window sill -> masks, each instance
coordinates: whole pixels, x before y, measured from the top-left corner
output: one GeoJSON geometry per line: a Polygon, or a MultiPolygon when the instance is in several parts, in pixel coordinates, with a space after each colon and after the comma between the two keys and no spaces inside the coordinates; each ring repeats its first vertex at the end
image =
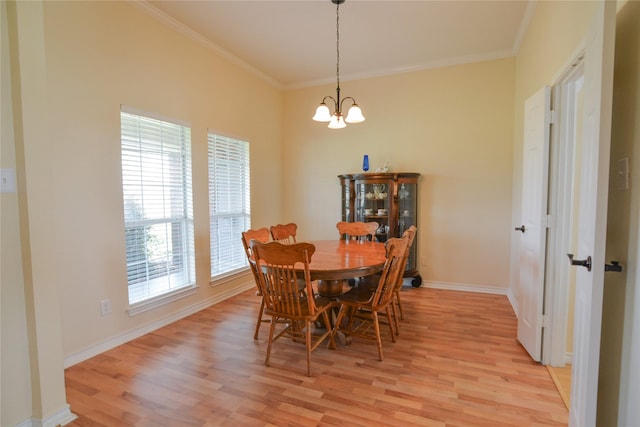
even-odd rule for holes
{"type": "Polygon", "coordinates": [[[209,282],[212,287],[218,286],[235,280],[243,277],[251,273],[249,267],[245,267],[237,270],[220,275],[212,277],[209,282]]]}
{"type": "Polygon", "coordinates": [[[128,306],[128,314],[131,316],[135,316],[142,313],[173,302],[188,296],[195,294],[198,290],[198,286],[194,284],[193,285],[184,287],[174,291],[128,306]]]}

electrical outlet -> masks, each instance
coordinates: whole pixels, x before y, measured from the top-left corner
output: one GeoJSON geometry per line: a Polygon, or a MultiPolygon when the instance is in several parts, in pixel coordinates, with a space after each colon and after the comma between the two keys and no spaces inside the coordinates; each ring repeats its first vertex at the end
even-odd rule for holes
{"type": "Polygon", "coordinates": [[[110,314],[111,312],[111,302],[109,299],[105,299],[100,302],[100,308],[101,316],[105,316],[110,314]]]}

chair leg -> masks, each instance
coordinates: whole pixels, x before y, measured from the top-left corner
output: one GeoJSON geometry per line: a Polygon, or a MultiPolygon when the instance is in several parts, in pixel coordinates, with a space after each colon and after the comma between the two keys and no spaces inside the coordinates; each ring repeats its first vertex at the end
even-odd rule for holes
{"type": "Polygon", "coordinates": [[[404,320],[403,312],[400,297],[400,291],[398,290],[394,292],[395,296],[395,301],[397,304],[399,309],[400,315],[400,319],[403,320],[404,320]]]}
{"type": "Polygon", "coordinates": [[[387,320],[389,325],[390,335],[391,333],[392,342],[396,342],[396,339],[395,334],[393,329],[393,325],[391,317],[391,313],[388,305],[387,304],[386,310],[387,320]]]}
{"type": "Polygon", "coordinates": [[[311,375],[311,367],[310,369],[311,361],[311,323],[308,319],[305,323],[306,325],[306,345],[307,367],[307,376],[310,377],[311,375]]]}
{"type": "Polygon", "coordinates": [[[397,313],[395,304],[392,303],[391,306],[393,313],[393,317],[395,328],[395,334],[398,335],[399,335],[399,326],[398,313],[397,313]]]}
{"type": "Polygon", "coordinates": [[[261,297],[261,302],[258,315],[257,322],[254,335],[254,340],[258,340],[259,331],[260,327],[264,320],[263,321],[264,303],[264,299],[265,298],[261,297]]]}
{"type": "Polygon", "coordinates": [[[378,347],[379,359],[381,361],[383,361],[382,343],[381,339],[380,330],[377,312],[373,310],[372,315],[372,316],[377,343],[378,347]]]}
{"type": "Polygon", "coordinates": [[[277,321],[276,316],[272,316],[270,327],[268,342],[267,351],[265,362],[265,366],[270,366],[269,363],[271,348],[272,348],[273,338],[277,321]]]}

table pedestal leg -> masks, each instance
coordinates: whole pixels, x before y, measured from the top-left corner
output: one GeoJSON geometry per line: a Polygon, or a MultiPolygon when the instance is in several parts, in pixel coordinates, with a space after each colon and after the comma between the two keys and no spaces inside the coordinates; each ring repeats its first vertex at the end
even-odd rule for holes
{"type": "MultiPolygon", "coordinates": [[[[334,300],[338,297],[343,294],[343,287],[346,281],[342,280],[318,280],[317,283],[318,295],[334,300]]],[[[338,331],[337,337],[343,345],[349,345],[351,342],[351,337],[346,335],[340,331],[338,331]]],[[[331,327],[335,328],[337,317],[340,307],[335,307],[330,314],[331,327]]]]}
{"type": "Polygon", "coordinates": [[[343,280],[317,280],[317,286],[318,294],[324,297],[334,299],[339,296],[343,294],[343,280]]]}

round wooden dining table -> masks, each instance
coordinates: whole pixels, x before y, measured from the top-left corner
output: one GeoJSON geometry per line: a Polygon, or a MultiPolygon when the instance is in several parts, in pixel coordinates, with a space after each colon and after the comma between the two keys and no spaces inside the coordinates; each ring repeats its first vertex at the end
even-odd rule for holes
{"type": "Polygon", "coordinates": [[[386,259],[385,244],[378,242],[335,239],[333,240],[314,240],[309,242],[315,246],[316,250],[309,263],[311,280],[318,280],[318,293],[323,296],[334,297],[341,295],[344,281],[350,279],[368,276],[377,273],[382,270],[386,259]]]}

